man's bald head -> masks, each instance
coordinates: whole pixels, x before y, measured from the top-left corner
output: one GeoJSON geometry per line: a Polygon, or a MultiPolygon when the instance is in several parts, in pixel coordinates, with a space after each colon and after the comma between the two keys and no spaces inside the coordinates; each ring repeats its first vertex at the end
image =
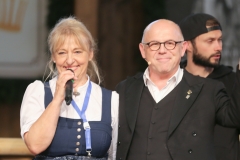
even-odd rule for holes
{"type": "Polygon", "coordinates": [[[177,39],[179,39],[183,40],[183,36],[180,28],[177,24],[170,20],[164,19],[161,19],[154,21],[148,25],[145,29],[143,33],[142,42],[145,42],[146,41],[146,37],[147,37],[152,34],[155,34],[152,32],[157,32],[161,30],[166,30],[164,29],[172,30],[172,32],[176,35],[177,39]]]}

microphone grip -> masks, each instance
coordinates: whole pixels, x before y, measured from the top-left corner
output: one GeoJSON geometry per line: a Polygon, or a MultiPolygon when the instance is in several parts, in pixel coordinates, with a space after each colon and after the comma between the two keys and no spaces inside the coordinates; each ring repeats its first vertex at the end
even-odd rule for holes
{"type": "Polygon", "coordinates": [[[73,85],[73,81],[72,80],[68,80],[66,83],[65,94],[65,100],[67,105],[69,105],[71,103],[72,99],[73,85]]]}

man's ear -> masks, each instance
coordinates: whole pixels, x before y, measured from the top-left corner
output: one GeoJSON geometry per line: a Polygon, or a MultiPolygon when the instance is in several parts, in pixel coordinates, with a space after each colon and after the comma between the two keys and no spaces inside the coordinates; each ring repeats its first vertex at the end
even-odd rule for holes
{"type": "Polygon", "coordinates": [[[141,43],[139,43],[139,49],[141,53],[143,59],[147,58],[146,57],[144,49],[144,45],[141,43]]]}
{"type": "Polygon", "coordinates": [[[185,42],[182,42],[182,46],[181,57],[183,57],[185,53],[188,46],[188,45],[187,41],[183,41],[185,42]]]}
{"type": "Polygon", "coordinates": [[[192,51],[193,50],[193,46],[191,42],[192,41],[185,41],[187,42],[187,46],[186,50],[188,51],[192,51]]]}

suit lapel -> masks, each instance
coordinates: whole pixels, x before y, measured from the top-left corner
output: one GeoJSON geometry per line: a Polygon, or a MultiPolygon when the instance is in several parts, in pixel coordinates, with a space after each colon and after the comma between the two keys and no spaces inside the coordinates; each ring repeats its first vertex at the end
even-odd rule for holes
{"type": "Polygon", "coordinates": [[[200,79],[192,75],[185,70],[184,71],[184,75],[182,80],[179,84],[176,89],[178,89],[174,107],[173,108],[172,115],[170,121],[168,133],[168,138],[170,137],[173,132],[180,123],[189,110],[192,106],[197,97],[202,89],[203,83],[203,82],[198,80],[200,79]]]}
{"type": "Polygon", "coordinates": [[[126,115],[129,126],[132,132],[134,131],[135,126],[137,118],[138,112],[140,101],[141,96],[144,86],[143,77],[141,76],[139,77],[135,77],[137,78],[129,87],[126,93],[126,115]]]}

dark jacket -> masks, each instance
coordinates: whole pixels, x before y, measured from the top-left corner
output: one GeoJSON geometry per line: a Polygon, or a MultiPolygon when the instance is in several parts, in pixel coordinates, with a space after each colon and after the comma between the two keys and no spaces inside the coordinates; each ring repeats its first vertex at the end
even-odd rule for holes
{"type": "MultiPolygon", "coordinates": [[[[232,100],[238,105],[232,105],[228,96],[222,83],[214,80],[198,77],[191,74],[184,70],[183,78],[179,84],[179,88],[172,114],[169,124],[168,135],[166,145],[170,155],[173,160],[215,160],[215,155],[213,139],[214,134],[213,130],[216,123],[226,126],[235,127],[240,127],[240,105],[237,99],[240,97],[240,90],[234,90],[235,95],[232,100]],[[190,89],[192,92],[190,98],[186,98],[187,93],[190,89]],[[235,107],[239,105],[239,108],[235,107]]],[[[119,118],[119,133],[118,138],[117,159],[126,160],[129,152],[137,118],[139,103],[144,85],[142,73],[129,78],[121,82],[117,87],[117,91],[120,95],[119,118]]],[[[150,160],[161,160],[161,157],[154,157],[150,160]]],[[[237,85],[240,86],[240,76],[238,76],[238,81],[237,85]]]]}
{"type": "MultiPolygon", "coordinates": [[[[215,149],[217,160],[239,160],[240,158],[239,156],[238,158],[239,146],[239,130],[234,128],[229,128],[223,127],[217,124],[215,127],[214,132],[214,141],[215,149]]],[[[230,97],[236,84],[236,74],[237,73],[233,72],[233,67],[221,65],[216,68],[213,71],[207,78],[215,79],[216,80],[221,81],[225,86],[228,94],[230,97]]],[[[180,67],[185,68],[187,61],[183,61],[180,67]]]]}

